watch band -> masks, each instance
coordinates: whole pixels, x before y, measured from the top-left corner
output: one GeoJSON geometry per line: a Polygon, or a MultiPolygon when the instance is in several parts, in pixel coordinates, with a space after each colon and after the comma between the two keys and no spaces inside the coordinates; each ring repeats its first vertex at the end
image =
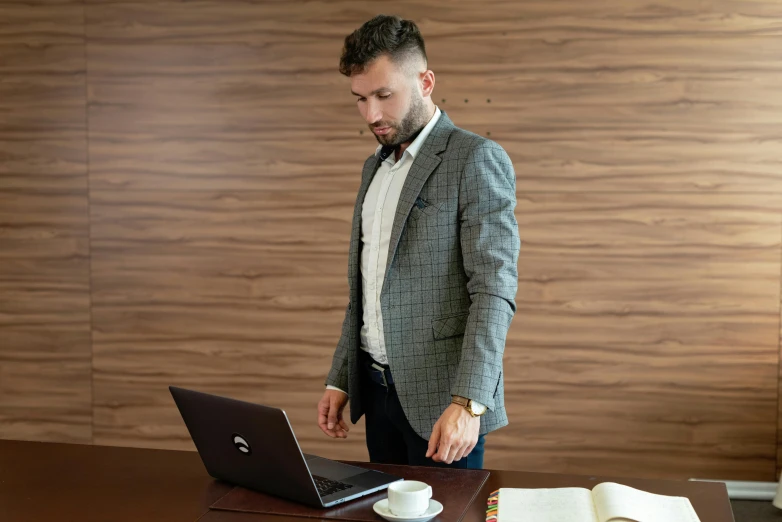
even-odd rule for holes
{"type": "Polygon", "coordinates": [[[461,396],[454,395],[452,398],[452,403],[459,405],[464,407],[472,417],[478,417],[482,415],[486,412],[485,406],[484,409],[481,413],[477,414],[473,411],[472,404],[472,400],[461,396]]]}
{"type": "Polygon", "coordinates": [[[453,397],[452,395],[452,403],[460,405],[468,409],[469,411],[469,399],[468,399],[464,397],[454,395],[453,397]]]}

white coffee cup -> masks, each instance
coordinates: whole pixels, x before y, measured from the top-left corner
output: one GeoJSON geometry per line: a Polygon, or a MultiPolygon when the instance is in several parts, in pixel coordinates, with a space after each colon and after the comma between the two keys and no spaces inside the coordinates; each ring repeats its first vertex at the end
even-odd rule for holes
{"type": "Polygon", "coordinates": [[[413,517],[422,515],[427,511],[432,494],[432,487],[423,482],[404,480],[392,483],[388,487],[388,507],[392,514],[403,517],[413,517]]]}

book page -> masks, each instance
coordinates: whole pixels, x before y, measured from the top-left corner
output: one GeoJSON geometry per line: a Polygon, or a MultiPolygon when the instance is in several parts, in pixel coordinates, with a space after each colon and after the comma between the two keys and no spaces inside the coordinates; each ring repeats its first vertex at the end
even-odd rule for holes
{"type": "Polygon", "coordinates": [[[678,497],[653,494],[619,484],[607,482],[599,484],[593,488],[592,492],[598,516],[598,522],[626,521],[641,522],[700,522],[698,517],[687,497],[678,497]]]}
{"type": "Polygon", "coordinates": [[[503,488],[499,489],[498,515],[498,522],[598,522],[597,516],[590,491],[582,488],[528,489],[503,488]]]}

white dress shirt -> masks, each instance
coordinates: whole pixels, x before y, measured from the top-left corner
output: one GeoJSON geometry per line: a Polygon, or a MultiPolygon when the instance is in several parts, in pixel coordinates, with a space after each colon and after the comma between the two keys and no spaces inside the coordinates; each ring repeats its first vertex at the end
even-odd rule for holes
{"type": "MultiPolygon", "coordinates": [[[[362,280],[362,297],[363,323],[360,333],[361,348],[369,353],[374,360],[382,364],[388,364],[383,329],[383,321],[380,300],[380,295],[386,271],[390,240],[397,207],[403,186],[410,168],[422,145],[439,119],[441,112],[437,107],[434,115],[411,144],[405,150],[399,160],[395,162],[395,155],[391,154],[382,162],[368,188],[362,207],[360,269],[362,280]]],[[[380,153],[382,146],[377,146],[376,155],[380,153]]]]}

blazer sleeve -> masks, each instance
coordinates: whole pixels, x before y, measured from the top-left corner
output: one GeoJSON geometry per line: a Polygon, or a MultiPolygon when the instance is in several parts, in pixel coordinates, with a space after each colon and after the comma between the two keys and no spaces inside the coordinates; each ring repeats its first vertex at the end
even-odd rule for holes
{"type": "Polygon", "coordinates": [[[514,211],[516,205],[515,174],[510,159],[502,147],[489,140],[484,140],[471,150],[460,179],[459,197],[460,237],[464,269],[468,280],[467,289],[471,300],[457,375],[452,385],[451,394],[466,397],[486,405],[492,411],[495,406],[494,397],[501,377],[504,348],[508,330],[516,308],[515,298],[518,284],[517,262],[520,248],[519,230],[514,211]]]}
{"type": "Polygon", "coordinates": [[[347,358],[349,342],[351,305],[348,304],[343,322],[342,332],[335,351],[332,361],[332,365],[326,380],[325,384],[336,387],[349,394],[349,389],[348,358],[347,358]]]}

